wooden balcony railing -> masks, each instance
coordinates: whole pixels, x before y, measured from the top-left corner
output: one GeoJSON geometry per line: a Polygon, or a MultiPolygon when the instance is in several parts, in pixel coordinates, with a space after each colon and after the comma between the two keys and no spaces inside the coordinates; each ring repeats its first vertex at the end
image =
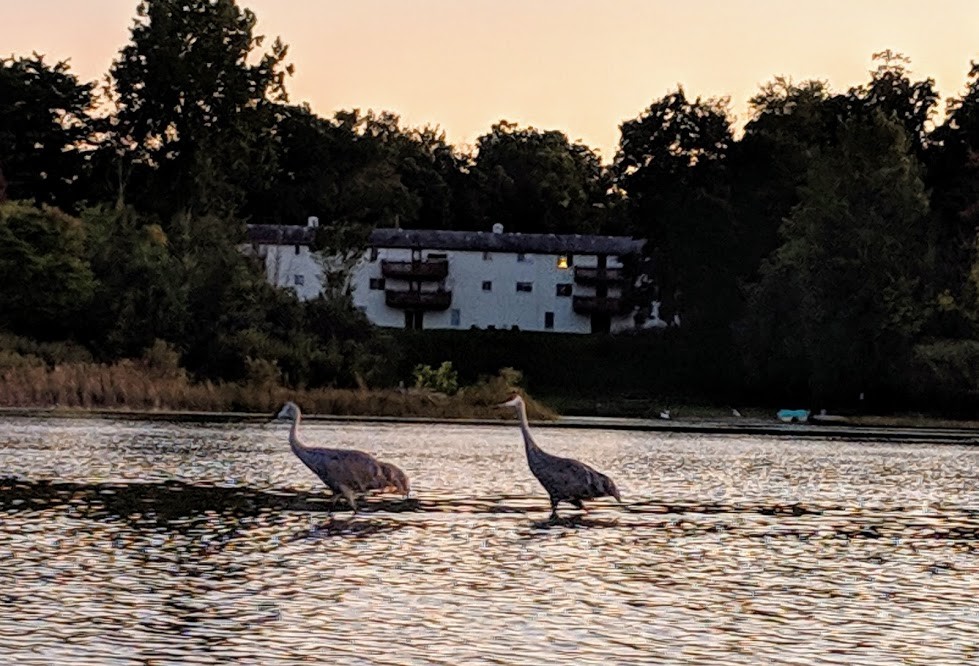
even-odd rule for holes
{"type": "Polygon", "coordinates": [[[394,260],[381,260],[382,275],[386,278],[423,281],[438,281],[446,278],[448,271],[448,259],[432,259],[430,260],[398,261],[394,260]]]}
{"type": "Polygon", "coordinates": [[[575,281],[584,285],[591,285],[599,283],[620,283],[626,280],[626,276],[624,270],[620,268],[575,267],[575,281]]]}
{"type": "Polygon", "coordinates": [[[579,314],[588,315],[597,313],[606,314],[617,314],[621,312],[623,306],[621,298],[617,297],[581,296],[574,296],[572,305],[575,312],[579,314]]]}
{"type": "Polygon", "coordinates": [[[452,292],[447,290],[433,291],[421,291],[393,290],[389,289],[384,292],[386,305],[393,308],[427,310],[445,310],[451,305],[452,297],[452,292]]]}

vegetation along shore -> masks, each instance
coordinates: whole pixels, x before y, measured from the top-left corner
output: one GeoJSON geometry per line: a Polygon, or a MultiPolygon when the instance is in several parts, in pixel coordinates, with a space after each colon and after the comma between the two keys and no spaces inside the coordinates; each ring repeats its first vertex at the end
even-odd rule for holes
{"type": "Polygon", "coordinates": [[[33,53],[0,61],[0,406],[269,411],[288,396],[313,413],[488,416],[489,394],[505,385],[504,368],[520,371],[522,389],[563,413],[648,416],[672,405],[701,405],[708,410],[801,408],[859,415],[906,413],[963,418],[979,413],[979,177],[979,65],[973,65],[960,92],[941,101],[932,79],[914,74],[906,57],[890,50],[874,54],[868,80],[845,91],[821,81],[775,78],[759,87],[748,117],[737,126],[725,99],[696,97],[679,86],[622,121],[619,149],[610,162],[562,133],[499,120],[470,148],[451,146],[437,127],[406,128],[395,113],[351,109],[326,118],[288,99],[289,57],[285,42],[258,39],[255,15],[233,0],[146,1],[103,86],[79,80],[68,62],[50,62],[33,53]],[[657,305],[665,328],[625,334],[567,335],[513,331],[402,331],[375,327],[355,308],[341,276],[330,276],[322,295],[307,301],[268,283],[261,266],[241,251],[246,223],[299,224],[317,216],[316,249],[324,256],[358,256],[373,229],[486,230],[498,222],[514,233],[622,235],[645,241],[632,302],[657,305]],[[457,385],[440,385],[436,376],[445,362],[457,385]],[[210,100],[188,113],[178,100],[210,100]]]}

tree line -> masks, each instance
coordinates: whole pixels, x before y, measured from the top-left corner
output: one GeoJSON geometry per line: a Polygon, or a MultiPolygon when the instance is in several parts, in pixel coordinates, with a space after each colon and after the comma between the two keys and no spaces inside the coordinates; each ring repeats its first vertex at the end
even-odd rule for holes
{"type": "Polygon", "coordinates": [[[971,404],[979,381],[979,273],[976,228],[979,217],[979,65],[973,64],[962,92],[942,103],[931,78],[915,78],[905,57],[889,50],[874,55],[867,83],[837,92],[824,81],[773,78],[750,101],[749,121],[737,131],[727,99],[691,97],[679,86],[621,124],[618,150],[610,163],[563,133],[499,121],[467,151],[448,144],[438,127],[406,128],[395,113],[347,110],[326,118],[288,99],[288,48],[255,34],[256,16],[232,0],[142,0],[128,42],[101,83],[80,82],[67,63],[49,63],[40,55],[6,57],[0,65],[0,200],[0,285],[0,327],[20,338],[65,343],[101,361],[138,355],[163,339],[196,376],[236,380],[271,373],[291,386],[396,384],[397,340],[374,330],[340,293],[305,304],[265,283],[261,272],[237,251],[245,222],[300,223],[310,214],[321,218],[323,247],[340,246],[376,227],[483,230],[500,221],[508,231],[625,234],[647,239],[651,277],[641,296],[660,301],[664,319],[681,323],[664,337],[723,349],[732,391],[766,400],[779,397],[832,407],[853,405],[863,395],[884,404],[971,404]]]}

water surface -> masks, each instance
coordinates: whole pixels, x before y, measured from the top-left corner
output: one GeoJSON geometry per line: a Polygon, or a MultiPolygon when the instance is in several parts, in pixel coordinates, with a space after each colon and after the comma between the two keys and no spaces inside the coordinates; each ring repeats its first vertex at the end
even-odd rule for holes
{"type": "Polygon", "coordinates": [[[10,664],[543,664],[687,663],[692,664],[935,664],[979,661],[979,450],[970,447],[545,429],[536,438],[550,452],[580,458],[616,479],[626,506],[601,499],[586,514],[561,506],[569,520],[550,526],[546,496],[528,471],[517,427],[307,425],[307,442],[361,448],[400,465],[415,486],[409,501],[389,496],[371,499],[360,517],[328,516],[329,492],[289,451],[285,426],[184,424],[11,418],[0,420],[0,658],[10,664]]]}

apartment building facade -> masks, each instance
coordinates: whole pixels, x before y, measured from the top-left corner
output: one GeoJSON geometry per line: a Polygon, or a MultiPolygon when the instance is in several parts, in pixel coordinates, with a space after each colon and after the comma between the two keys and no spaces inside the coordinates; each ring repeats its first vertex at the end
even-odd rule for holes
{"type": "MultiPolygon", "coordinates": [[[[377,229],[371,234],[369,248],[350,273],[354,302],[376,326],[418,329],[503,329],[587,334],[630,328],[633,312],[625,307],[623,298],[632,277],[628,273],[622,259],[642,252],[644,241],[615,236],[506,233],[499,224],[490,232],[427,230],[377,229]]],[[[274,284],[294,289],[300,298],[313,298],[312,284],[322,288],[322,271],[313,253],[296,250],[296,244],[282,248],[255,250],[265,258],[267,278],[274,284]]],[[[249,238],[275,239],[273,232],[249,226],[249,238]]]]}

